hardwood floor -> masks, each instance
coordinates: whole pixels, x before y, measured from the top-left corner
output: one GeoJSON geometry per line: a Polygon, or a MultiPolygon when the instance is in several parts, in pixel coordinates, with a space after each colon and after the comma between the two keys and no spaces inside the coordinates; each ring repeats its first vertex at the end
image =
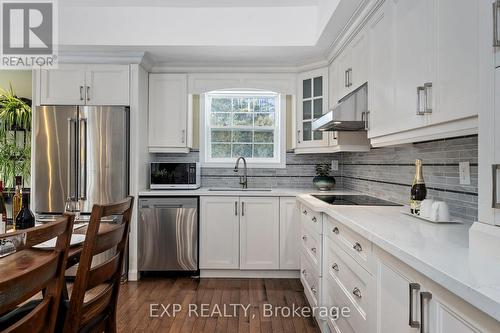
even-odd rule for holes
{"type": "Polygon", "coordinates": [[[284,315],[270,316],[270,305],[277,307],[308,306],[299,279],[219,279],[159,278],[143,278],[138,282],[129,282],[121,286],[117,319],[119,332],[191,332],[196,333],[200,332],[257,333],[280,332],[287,333],[320,332],[313,318],[300,316],[288,317],[285,309],[284,315]],[[177,313],[173,316],[175,303],[177,313]],[[232,304],[242,304],[245,308],[232,304]]]}

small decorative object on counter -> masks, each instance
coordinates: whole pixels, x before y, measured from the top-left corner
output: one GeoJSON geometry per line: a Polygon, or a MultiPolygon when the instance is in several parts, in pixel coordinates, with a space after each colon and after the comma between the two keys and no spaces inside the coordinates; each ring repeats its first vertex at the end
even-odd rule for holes
{"type": "Polygon", "coordinates": [[[412,214],[420,215],[420,210],[422,201],[426,199],[427,192],[425,182],[423,177],[422,164],[422,160],[417,159],[415,163],[416,167],[416,172],[411,189],[410,204],[410,209],[412,214]]]}
{"type": "Polygon", "coordinates": [[[12,204],[12,213],[13,227],[16,231],[16,227],[15,220],[22,207],[22,177],[20,176],[16,176],[15,179],[15,193],[13,197],[12,204]]]}
{"type": "Polygon", "coordinates": [[[316,165],[316,172],[317,176],[313,178],[313,185],[321,191],[327,191],[332,190],[336,182],[334,177],[330,176],[331,170],[331,165],[328,163],[321,163],[316,165]]]}
{"type": "Polygon", "coordinates": [[[6,233],[7,216],[7,212],[4,198],[3,187],[3,181],[0,181],[0,234],[6,233]]]}
{"type": "Polygon", "coordinates": [[[31,228],[35,226],[35,219],[34,215],[29,208],[29,195],[27,194],[23,194],[22,203],[22,207],[21,211],[17,214],[15,221],[16,230],[26,229],[31,228]]]}

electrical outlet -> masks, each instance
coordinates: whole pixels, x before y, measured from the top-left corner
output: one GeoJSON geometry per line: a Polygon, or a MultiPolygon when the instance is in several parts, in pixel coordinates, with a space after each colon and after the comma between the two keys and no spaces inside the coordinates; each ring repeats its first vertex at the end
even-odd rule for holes
{"type": "Polygon", "coordinates": [[[459,172],[460,184],[463,185],[469,185],[471,184],[470,173],[470,163],[468,162],[460,162],[459,165],[459,172]]]}
{"type": "Polygon", "coordinates": [[[332,160],[332,171],[338,171],[339,169],[339,167],[338,160],[332,160]]]}

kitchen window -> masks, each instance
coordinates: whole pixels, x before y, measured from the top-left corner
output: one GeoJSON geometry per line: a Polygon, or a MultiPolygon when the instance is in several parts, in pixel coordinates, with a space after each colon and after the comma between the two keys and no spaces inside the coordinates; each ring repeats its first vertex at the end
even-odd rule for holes
{"type": "Polygon", "coordinates": [[[263,167],[270,166],[279,167],[284,160],[284,149],[282,149],[282,143],[280,127],[282,122],[281,111],[282,102],[279,93],[267,91],[216,91],[204,94],[204,117],[202,124],[204,124],[202,161],[204,165],[215,166],[233,166],[235,160],[240,156],[244,156],[249,165],[263,167]]]}

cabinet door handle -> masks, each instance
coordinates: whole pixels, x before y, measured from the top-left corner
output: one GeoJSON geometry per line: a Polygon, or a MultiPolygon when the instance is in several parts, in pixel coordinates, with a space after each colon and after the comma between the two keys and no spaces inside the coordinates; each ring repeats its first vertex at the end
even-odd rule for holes
{"type": "Polygon", "coordinates": [[[300,136],[301,130],[297,130],[297,143],[301,143],[300,136]]]}
{"type": "Polygon", "coordinates": [[[304,235],[302,238],[303,241],[306,241],[307,239],[307,235],[304,235]]]}
{"type": "Polygon", "coordinates": [[[359,298],[362,298],[362,295],[360,289],[357,287],[355,287],[352,292],[353,295],[359,298]]]}
{"type": "Polygon", "coordinates": [[[317,251],[317,249],[316,248],[311,248],[311,253],[312,251],[315,255],[317,251]]]}
{"type": "Polygon", "coordinates": [[[313,220],[311,221],[316,223],[317,222],[317,218],[315,217],[314,217],[310,220],[313,220]]]}
{"type": "Polygon", "coordinates": [[[238,203],[239,202],[235,201],[234,209],[235,215],[236,217],[238,214],[238,203]]]}
{"type": "Polygon", "coordinates": [[[420,322],[415,320],[414,319],[414,315],[413,311],[414,307],[413,308],[414,303],[414,299],[413,297],[415,292],[419,292],[420,290],[420,285],[417,283],[410,283],[409,286],[409,326],[413,328],[420,328],[420,322]]]}
{"type": "Polygon", "coordinates": [[[90,94],[89,90],[90,92],[90,87],[88,86],[86,86],[86,100],[89,101],[90,101],[90,94]]]}
{"type": "Polygon", "coordinates": [[[499,209],[500,209],[500,204],[498,201],[498,173],[500,170],[500,164],[496,164],[492,166],[492,183],[493,181],[492,188],[492,208],[499,209]]]}
{"type": "Polygon", "coordinates": [[[338,235],[339,234],[339,230],[338,227],[334,227],[332,231],[333,233],[338,235]]]}
{"type": "Polygon", "coordinates": [[[339,272],[339,268],[337,263],[335,263],[332,265],[332,269],[337,272],[339,272]]]}
{"type": "Polygon", "coordinates": [[[370,112],[369,111],[365,111],[361,113],[362,118],[361,116],[363,123],[364,121],[365,126],[364,130],[369,130],[369,116],[370,112]]]}
{"type": "Polygon", "coordinates": [[[308,214],[307,210],[303,210],[303,214],[306,215],[308,214]]]}
{"type": "Polygon", "coordinates": [[[349,70],[347,70],[349,69],[345,70],[344,79],[344,83],[345,87],[346,87],[350,86],[347,84],[349,84],[348,79],[349,81],[348,77],[349,73],[348,75],[349,70]]]}
{"type": "Polygon", "coordinates": [[[312,287],[311,286],[311,290],[314,295],[316,295],[317,291],[316,288],[312,287]]]}
{"type": "Polygon", "coordinates": [[[83,101],[84,100],[83,93],[84,86],[80,86],[80,100],[83,101]]]}
{"type": "Polygon", "coordinates": [[[353,249],[354,249],[359,252],[362,252],[362,247],[360,243],[358,242],[357,242],[353,245],[353,249]]]}
{"type": "Polygon", "coordinates": [[[347,87],[351,87],[353,85],[352,82],[352,68],[349,68],[348,71],[348,83],[347,87]]]}
{"type": "Polygon", "coordinates": [[[303,269],[302,271],[302,275],[305,276],[307,276],[307,272],[306,269],[303,269]]]}
{"type": "Polygon", "coordinates": [[[424,115],[425,113],[424,107],[422,105],[425,103],[424,96],[423,98],[423,93],[425,93],[425,87],[421,86],[417,87],[417,107],[416,114],[419,115],[424,115]],[[422,103],[423,101],[424,103],[422,103]]]}
{"type": "Polygon", "coordinates": [[[420,315],[421,319],[420,324],[420,331],[421,333],[425,333],[426,331],[426,323],[425,325],[426,319],[426,303],[432,299],[432,293],[428,292],[421,292],[420,295],[420,315]]]}
{"type": "Polygon", "coordinates": [[[493,30],[494,28],[493,35],[493,47],[500,47],[499,28],[499,18],[500,4],[500,0],[497,0],[492,4],[493,8],[493,30]]]}
{"type": "Polygon", "coordinates": [[[184,128],[181,132],[181,142],[184,143],[185,143],[185,135],[186,131],[184,128]]]}
{"type": "Polygon", "coordinates": [[[245,204],[243,201],[241,204],[241,215],[244,216],[245,214],[245,210],[244,212],[245,208],[245,204]]]}
{"type": "Polygon", "coordinates": [[[429,82],[424,84],[425,98],[425,100],[424,113],[428,114],[432,113],[432,83],[429,82]]]}

